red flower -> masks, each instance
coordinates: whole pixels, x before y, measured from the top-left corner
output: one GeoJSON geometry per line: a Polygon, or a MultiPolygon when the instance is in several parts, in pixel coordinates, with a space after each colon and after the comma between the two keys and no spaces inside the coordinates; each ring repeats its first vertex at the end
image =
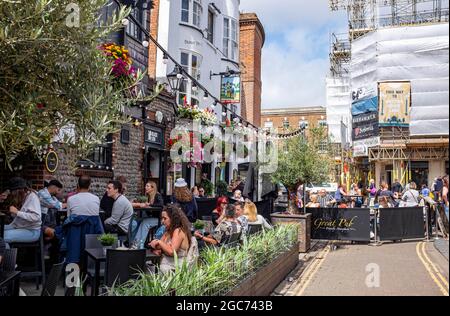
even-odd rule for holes
{"type": "Polygon", "coordinates": [[[44,109],[45,108],[45,104],[41,103],[37,103],[36,106],[37,109],[40,110],[44,109]]]}

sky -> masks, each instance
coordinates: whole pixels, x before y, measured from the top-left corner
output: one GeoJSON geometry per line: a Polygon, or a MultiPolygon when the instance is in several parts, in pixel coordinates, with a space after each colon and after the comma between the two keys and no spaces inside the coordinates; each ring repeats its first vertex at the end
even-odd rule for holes
{"type": "Polygon", "coordinates": [[[262,108],[275,108],[313,106],[325,106],[326,99],[325,82],[329,67],[329,40],[331,32],[345,33],[347,28],[347,21],[345,12],[330,12],[327,0],[241,0],[240,10],[245,13],[253,12],[257,14],[265,29],[266,35],[266,41],[263,48],[262,65],[262,79],[263,83],[262,102],[262,108]]]}

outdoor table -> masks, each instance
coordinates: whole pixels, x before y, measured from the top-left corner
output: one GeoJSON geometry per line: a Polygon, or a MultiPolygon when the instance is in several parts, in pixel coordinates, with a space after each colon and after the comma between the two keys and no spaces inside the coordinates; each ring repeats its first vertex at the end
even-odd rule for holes
{"type": "Polygon", "coordinates": [[[4,295],[3,290],[4,289],[8,290],[8,288],[11,288],[12,290],[9,295],[15,296],[19,296],[20,280],[20,276],[21,272],[19,271],[9,271],[7,272],[0,272],[0,296],[4,295]]]}
{"type": "Polygon", "coordinates": [[[1,212],[0,213],[0,237],[3,238],[4,238],[4,229],[6,217],[6,214],[5,214],[1,212]]]}
{"type": "Polygon", "coordinates": [[[147,214],[151,214],[151,217],[159,219],[158,220],[158,227],[161,226],[161,217],[162,207],[147,207],[143,208],[134,208],[134,212],[137,213],[139,218],[143,218],[144,213],[147,214]]]}
{"type": "MultiPolygon", "coordinates": [[[[95,273],[94,278],[93,291],[92,292],[94,296],[97,296],[99,291],[100,277],[100,266],[101,262],[106,262],[106,255],[103,248],[93,248],[89,249],[85,249],[87,256],[94,260],[95,264],[95,273]]],[[[154,262],[159,261],[160,257],[160,256],[153,253],[152,250],[147,249],[146,254],[146,259],[154,262]]],[[[126,251],[128,250],[123,250],[126,251]]]]}

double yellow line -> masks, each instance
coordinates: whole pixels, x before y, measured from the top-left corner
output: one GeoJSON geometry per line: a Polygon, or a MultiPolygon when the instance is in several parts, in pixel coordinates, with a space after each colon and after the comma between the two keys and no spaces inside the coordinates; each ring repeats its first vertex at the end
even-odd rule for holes
{"type": "Polygon", "coordinates": [[[425,248],[426,242],[421,242],[417,244],[416,249],[417,254],[432,279],[437,285],[444,296],[449,296],[448,290],[449,286],[448,282],[445,278],[440,272],[435,265],[431,260],[427,254],[425,248]]]}
{"type": "Polygon", "coordinates": [[[331,250],[331,245],[329,242],[324,249],[313,259],[314,261],[312,262],[301,276],[301,280],[299,284],[293,289],[293,293],[297,296],[303,296],[304,292],[323,263],[326,257],[331,250]]]}

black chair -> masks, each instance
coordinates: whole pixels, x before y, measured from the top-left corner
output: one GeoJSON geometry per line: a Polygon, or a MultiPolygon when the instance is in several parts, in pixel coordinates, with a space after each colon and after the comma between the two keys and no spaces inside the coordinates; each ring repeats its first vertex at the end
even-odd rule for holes
{"type": "Polygon", "coordinates": [[[34,248],[35,258],[34,271],[27,272],[21,271],[21,278],[27,278],[36,277],[36,289],[39,290],[39,278],[43,279],[42,280],[42,284],[45,284],[46,279],[45,266],[45,259],[44,236],[44,227],[43,222],[44,224],[46,218],[45,214],[42,214],[42,222],[39,239],[33,242],[14,242],[9,244],[11,248],[18,248],[16,249],[25,248],[34,248]]]}
{"type": "Polygon", "coordinates": [[[237,247],[240,245],[242,232],[235,232],[230,235],[230,236],[223,244],[224,247],[227,248],[232,248],[237,247]]]}
{"type": "MultiPolygon", "coordinates": [[[[88,234],[86,235],[85,236],[85,249],[99,249],[103,248],[103,247],[100,241],[98,240],[99,234],[88,234]]],[[[91,258],[87,257],[86,260],[86,270],[87,276],[90,281],[94,278],[95,272],[95,263],[91,258]]],[[[104,278],[105,272],[105,263],[101,262],[100,265],[99,275],[100,279],[104,278]]],[[[117,236],[118,235],[114,234],[113,235],[117,237],[117,236]]],[[[91,294],[94,293],[92,289],[91,294]]]]}
{"type": "Polygon", "coordinates": [[[250,236],[258,233],[262,231],[262,224],[249,224],[247,234],[250,236]]]}
{"type": "Polygon", "coordinates": [[[63,272],[64,266],[64,262],[61,263],[53,265],[50,272],[46,282],[42,289],[41,296],[54,296],[56,291],[57,286],[63,272]]]}
{"type": "Polygon", "coordinates": [[[4,256],[2,260],[1,268],[0,270],[7,272],[15,271],[16,267],[17,251],[16,247],[12,249],[6,249],[5,252],[4,256]]]}
{"type": "Polygon", "coordinates": [[[198,207],[198,218],[202,218],[204,216],[211,216],[212,211],[217,207],[217,198],[196,198],[196,202],[198,207]]]}
{"type": "Polygon", "coordinates": [[[108,249],[106,257],[105,284],[107,287],[111,287],[113,285],[119,285],[124,283],[131,279],[136,279],[139,273],[145,271],[146,265],[145,266],[146,258],[146,249],[132,250],[120,250],[108,249]]]}

